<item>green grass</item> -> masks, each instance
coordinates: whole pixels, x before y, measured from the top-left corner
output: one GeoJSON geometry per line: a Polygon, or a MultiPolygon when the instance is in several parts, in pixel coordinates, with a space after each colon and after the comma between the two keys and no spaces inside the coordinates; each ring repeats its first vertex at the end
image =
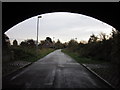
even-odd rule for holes
{"type": "Polygon", "coordinates": [[[20,60],[32,62],[34,62],[40,59],[41,58],[42,58],[51,52],[55,50],[51,48],[43,48],[38,50],[38,54],[36,51],[36,48],[32,48],[22,47],[15,47],[11,49],[14,51],[14,59],[15,61],[20,60]]]}
{"type": "Polygon", "coordinates": [[[42,58],[50,53],[54,51],[54,49],[48,48],[44,48],[42,49],[41,49],[38,51],[39,53],[37,58],[39,59],[42,58]]]}
{"type": "Polygon", "coordinates": [[[104,61],[96,60],[84,57],[80,57],[78,53],[69,51],[70,50],[64,49],[63,48],[62,52],[70,56],[74,59],[79,63],[92,64],[93,64],[106,63],[104,61]]]}

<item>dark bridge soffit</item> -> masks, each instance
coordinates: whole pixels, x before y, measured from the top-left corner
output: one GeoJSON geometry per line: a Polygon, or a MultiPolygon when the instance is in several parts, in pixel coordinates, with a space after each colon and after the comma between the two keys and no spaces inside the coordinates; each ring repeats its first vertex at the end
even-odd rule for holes
{"type": "Polygon", "coordinates": [[[36,2],[32,3],[34,2],[19,3],[21,2],[14,3],[10,2],[3,2],[2,7],[2,25],[3,33],[13,26],[19,23],[24,20],[34,16],[46,13],[55,12],[69,12],[82,14],[93,17],[111,25],[117,29],[120,30],[118,19],[119,17],[119,3],[86,3],[70,2],[40,2],[41,3],[36,2]]]}

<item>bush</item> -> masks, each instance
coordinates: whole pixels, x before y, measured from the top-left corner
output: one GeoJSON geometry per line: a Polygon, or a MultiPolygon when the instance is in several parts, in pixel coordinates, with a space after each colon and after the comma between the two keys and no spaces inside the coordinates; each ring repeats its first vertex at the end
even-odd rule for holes
{"type": "Polygon", "coordinates": [[[108,40],[107,37],[105,34],[100,34],[100,38],[99,38],[94,35],[90,36],[89,42],[85,44],[82,43],[76,44],[74,40],[69,41],[68,45],[67,49],[68,47],[68,50],[78,54],[81,57],[85,57],[98,60],[107,61],[111,62],[111,61],[116,64],[120,65],[120,32],[118,31],[114,31],[113,30],[112,35],[108,40]]]}
{"type": "Polygon", "coordinates": [[[43,57],[53,51],[54,51],[54,49],[48,48],[44,48],[40,49],[37,51],[36,52],[36,48],[24,47],[19,46],[17,47],[11,47],[11,49],[14,53],[14,59],[15,61],[19,60],[23,60],[33,62],[43,57]]]}

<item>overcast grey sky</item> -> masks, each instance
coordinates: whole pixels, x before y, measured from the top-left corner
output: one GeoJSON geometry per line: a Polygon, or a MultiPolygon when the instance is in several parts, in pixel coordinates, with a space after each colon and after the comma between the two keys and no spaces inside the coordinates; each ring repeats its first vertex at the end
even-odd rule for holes
{"type": "MultiPolygon", "coordinates": [[[[62,42],[67,42],[72,39],[77,38],[78,42],[80,42],[82,40],[88,40],[91,34],[99,35],[102,32],[107,34],[108,36],[111,32],[113,27],[109,25],[94,18],[80,14],[64,12],[53,12],[55,13],[51,13],[41,14],[42,18],[39,19],[40,23],[39,24],[39,41],[41,40],[45,40],[46,37],[51,37],[52,41],[54,36],[55,37],[54,40],[57,41],[58,39],[62,42]]],[[[32,39],[36,40],[37,22],[37,16],[34,16],[14,26],[6,32],[5,33],[10,39],[12,43],[12,40],[16,39],[20,42],[26,39],[32,39]]]]}

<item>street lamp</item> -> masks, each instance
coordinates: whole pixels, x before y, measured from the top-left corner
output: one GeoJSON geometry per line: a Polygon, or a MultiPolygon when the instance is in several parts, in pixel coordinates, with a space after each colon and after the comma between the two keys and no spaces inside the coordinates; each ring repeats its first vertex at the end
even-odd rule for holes
{"type": "Polygon", "coordinates": [[[42,18],[42,16],[37,16],[37,36],[36,49],[37,52],[38,48],[38,37],[39,25],[39,18],[42,18]]]}

